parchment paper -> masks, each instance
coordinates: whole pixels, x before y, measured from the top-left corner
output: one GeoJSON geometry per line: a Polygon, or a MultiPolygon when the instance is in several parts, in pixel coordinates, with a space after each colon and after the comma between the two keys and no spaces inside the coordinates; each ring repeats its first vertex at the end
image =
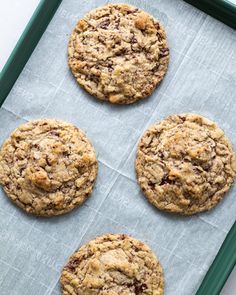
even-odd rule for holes
{"type": "Polygon", "coordinates": [[[37,218],[26,214],[11,203],[1,190],[0,200],[0,295],[38,295],[60,294],[59,278],[61,269],[71,254],[84,243],[97,236],[106,233],[127,233],[147,243],[159,257],[164,269],[166,286],[165,295],[191,295],[195,293],[234,221],[236,213],[235,188],[231,190],[225,200],[210,212],[185,218],[162,213],[148,203],[137,185],[134,170],[134,162],[137,143],[144,130],[151,124],[173,113],[196,112],[216,121],[236,145],[236,73],[236,48],[235,31],[180,0],[126,1],[149,12],[161,21],[166,28],[171,54],[170,66],[166,77],[161,85],[150,98],[129,106],[117,106],[100,102],[83,91],[76,83],[67,66],[67,45],[69,36],[78,19],[91,9],[104,4],[101,0],[92,1],[64,0],[0,111],[0,138],[1,142],[21,123],[34,118],[47,117],[59,118],[73,123],[85,131],[95,147],[99,161],[99,173],[94,192],[88,201],[81,207],[64,216],[53,218],[37,218]]]}

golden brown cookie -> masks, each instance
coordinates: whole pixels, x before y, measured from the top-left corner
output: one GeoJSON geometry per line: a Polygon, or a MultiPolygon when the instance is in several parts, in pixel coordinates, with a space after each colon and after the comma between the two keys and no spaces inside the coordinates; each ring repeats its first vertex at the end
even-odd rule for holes
{"type": "Polygon", "coordinates": [[[145,195],[151,203],[161,210],[188,215],[211,209],[220,201],[233,183],[236,170],[236,157],[230,142],[219,127],[213,122],[199,115],[193,114],[183,114],[179,115],[173,115],[150,127],[143,135],[138,146],[136,162],[136,169],[138,181],[145,195]]]}
{"type": "Polygon", "coordinates": [[[71,124],[62,121],[50,119],[42,119],[29,122],[18,127],[4,143],[0,152],[0,183],[11,200],[28,213],[44,216],[50,216],[63,214],[82,204],[88,197],[91,193],[97,173],[97,162],[94,149],[83,132],[71,124]]]}
{"type": "Polygon", "coordinates": [[[149,247],[143,243],[135,239],[123,234],[108,234],[103,236],[98,237],[82,247],[70,257],[69,261],[62,271],[61,278],[61,286],[63,295],[75,294],[80,295],[142,295],[162,295],[164,287],[163,270],[158,260],[149,247]]]}
{"type": "Polygon", "coordinates": [[[102,100],[110,101],[111,103],[124,104],[129,104],[146,97],[150,95],[163,78],[167,70],[169,59],[169,50],[167,44],[165,32],[160,23],[147,13],[137,8],[124,4],[110,4],[103,7],[97,8],[86,15],[79,21],[70,38],[68,51],[69,59],[69,65],[78,83],[86,89],[91,94],[102,100]]]}

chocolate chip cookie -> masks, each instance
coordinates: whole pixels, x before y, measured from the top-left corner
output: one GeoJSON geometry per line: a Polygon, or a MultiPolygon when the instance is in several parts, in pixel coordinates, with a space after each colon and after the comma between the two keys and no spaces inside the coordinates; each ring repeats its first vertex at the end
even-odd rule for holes
{"type": "Polygon", "coordinates": [[[123,234],[109,234],[98,237],[82,247],[70,257],[69,261],[62,271],[61,280],[62,295],[74,294],[81,295],[108,295],[112,294],[121,295],[139,295],[143,294],[156,295],[162,295],[164,287],[163,273],[162,268],[158,260],[149,247],[143,243],[135,239],[123,234]]]}
{"type": "Polygon", "coordinates": [[[166,73],[169,60],[169,50],[167,44],[165,31],[159,22],[150,15],[140,9],[124,4],[110,4],[92,11],[86,15],[78,22],[70,38],[68,52],[69,57],[68,61],[73,74],[80,85],[81,85],[91,94],[102,100],[118,104],[129,104],[149,96],[161,81],[166,73]]]}
{"type": "Polygon", "coordinates": [[[62,121],[50,119],[42,119],[29,122],[18,127],[4,143],[0,152],[0,183],[11,200],[28,213],[44,216],[50,216],[62,214],[70,211],[84,202],[92,192],[93,185],[97,174],[97,162],[94,149],[83,132],[76,127],[68,123],[62,121]]]}
{"type": "Polygon", "coordinates": [[[236,157],[230,142],[219,127],[213,122],[199,115],[193,114],[182,114],[180,115],[173,115],[162,121],[150,127],[144,134],[140,141],[138,148],[136,162],[136,169],[138,181],[145,195],[151,203],[160,209],[172,212],[188,215],[211,209],[220,201],[233,183],[236,171],[236,157]]]}

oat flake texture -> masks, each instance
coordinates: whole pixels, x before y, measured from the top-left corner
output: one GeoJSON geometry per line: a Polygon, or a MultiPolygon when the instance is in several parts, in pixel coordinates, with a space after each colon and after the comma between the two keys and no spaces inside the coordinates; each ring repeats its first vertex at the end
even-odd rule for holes
{"type": "Polygon", "coordinates": [[[29,122],[18,127],[4,143],[0,152],[0,182],[9,198],[27,212],[38,215],[47,216],[59,215],[68,212],[85,201],[90,194],[97,174],[97,163],[95,151],[83,132],[76,127],[68,123],[62,121],[50,119],[42,119],[29,122]]]}
{"type": "Polygon", "coordinates": [[[180,115],[173,115],[150,127],[143,135],[138,146],[136,161],[136,169],[138,181],[145,195],[152,204],[161,210],[188,215],[211,209],[220,201],[233,183],[236,169],[236,158],[230,142],[226,137],[221,129],[213,122],[199,115],[193,114],[182,114],[180,115]]]}
{"type": "Polygon", "coordinates": [[[163,273],[162,268],[158,260],[149,247],[143,243],[135,239],[123,234],[109,234],[98,237],[82,247],[70,257],[69,261],[62,271],[61,278],[62,295],[143,295],[162,295],[164,286],[163,273]]]}
{"type": "Polygon", "coordinates": [[[124,4],[111,4],[98,8],[85,15],[77,24],[70,38],[68,51],[69,59],[69,65],[77,81],[81,85],[91,94],[102,100],[110,101],[111,103],[124,104],[129,104],[146,97],[150,95],[163,78],[167,70],[169,59],[169,50],[167,44],[165,32],[161,24],[150,15],[140,9],[124,4]]]}

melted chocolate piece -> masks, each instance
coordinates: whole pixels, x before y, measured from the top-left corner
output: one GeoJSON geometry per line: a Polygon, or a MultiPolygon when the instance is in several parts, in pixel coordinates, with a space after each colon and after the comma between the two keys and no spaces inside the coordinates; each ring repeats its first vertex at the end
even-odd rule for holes
{"type": "Polygon", "coordinates": [[[165,174],[163,177],[161,182],[160,185],[169,184],[173,184],[173,181],[168,178],[168,174],[165,174]]]}
{"type": "Polygon", "coordinates": [[[163,56],[167,56],[169,53],[169,49],[167,48],[160,48],[160,55],[163,56]]]}
{"type": "Polygon", "coordinates": [[[109,24],[110,26],[110,19],[107,19],[103,21],[98,25],[98,28],[101,28],[106,30],[107,29],[108,29],[109,24]]]}
{"type": "Polygon", "coordinates": [[[139,281],[135,280],[134,283],[135,295],[138,295],[143,293],[143,291],[147,289],[147,285],[145,284],[141,284],[139,281]]]}
{"type": "Polygon", "coordinates": [[[180,115],[177,116],[183,121],[181,122],[185,122],[186,120],[186,116],[180,115]]]}
{"type": "Polygon", "coordinates": [[[115,22],[115,29],[119,30],[120,22],[120,18],[118,18],[115,22]]]}
{"type": "Polygon", "coordinates": [[[153,190],[155,189],[155,183],[149,182],[148,183],[149,187],[153,190]]]}
{"type": "Polygon", "coordinates": [[[130,43],[132,44],[137,43],[137,39],[135,37],[133,33],[131,40],[130,38],[130,43]]]}
{"type": "Polygon", "coordinates": [[[57,136],[59,136],[59,133],[57,131],[53,130],[51,132],[50,130],[50,135],[57,136]]]}
{"type": "Polygon", "coordinates": [[[67,264],[67,268],[71,271],[74,272],[76,268],[80,263],[83,259],[84,257],[81,256],[80,258],[75,258],[72,260],[67,264]]]}

